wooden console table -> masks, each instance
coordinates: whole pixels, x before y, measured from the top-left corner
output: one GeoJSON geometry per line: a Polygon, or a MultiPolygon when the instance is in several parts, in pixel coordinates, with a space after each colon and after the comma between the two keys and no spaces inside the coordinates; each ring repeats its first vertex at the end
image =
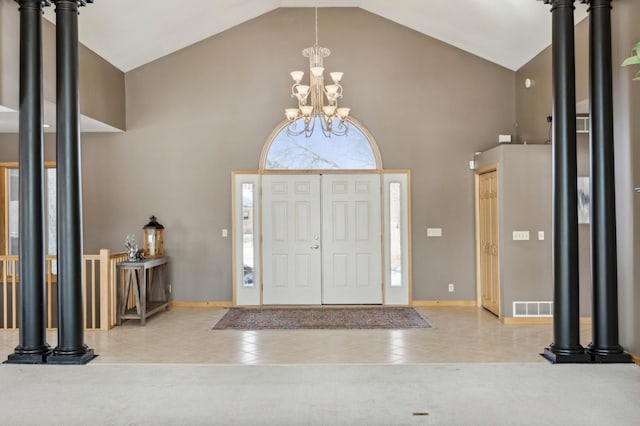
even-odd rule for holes
{"type": "Polygon", "coordinates": [[[145,259],[133,262],[128,261],[116,263],[120,271],[118,275],[122,281],[118,284],[117,325],[121,325],[123,319],[139,319],[141,325],[145,325],[146,318],[164,309],[168,310],[171,289],[168,283],[168,277],[167,270],[169,257],[151,259],[145,259]],[[160,287],[153,288],[155,279],[160,280],[160,287]],[[154,298],[154,290],[160,294],[154,298]]]}

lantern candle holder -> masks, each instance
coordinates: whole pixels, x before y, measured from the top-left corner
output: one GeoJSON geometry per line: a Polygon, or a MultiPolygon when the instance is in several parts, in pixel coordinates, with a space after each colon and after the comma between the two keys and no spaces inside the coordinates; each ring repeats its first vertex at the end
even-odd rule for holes
{"type": "Polygon", "coordinates": [[[143,227],[144,235],[144,258],[159,258],[164,257],[164,226],[157,222],[157,218],[155,216],[151,216],[148,224],[143,227]]]}

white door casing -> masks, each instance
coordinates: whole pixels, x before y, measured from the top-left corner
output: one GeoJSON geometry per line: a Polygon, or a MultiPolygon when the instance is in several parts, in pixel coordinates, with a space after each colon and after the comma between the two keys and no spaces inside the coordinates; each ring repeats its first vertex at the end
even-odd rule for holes
{"type": "Polygon", "coordinates": [[[380,175],[376,174],[322,175],[322,291],[324,304],[382,304],[381,212],[380,175]]]}
{"type": "MultiPolygon", "coordinates": [[[[323,266],[323,260],[332,256],[331,251],[341,249],[337,243],[331,248],[333,235],[351,228],[349,221],[349,205],[355,206],[359,202],[359,215],[369,218],[367,201],[354,194],[351,200],[344,194],[321,194],[322,180],[326,180],[324,192],[333,192],[334,182],[352,180],[352,192],[356,192],[355,181],[366,181],[370,178],[380,182],[380,174],[327,174],[321,175],[305,174],[262,174],[258,172],[234,172],[233,235],[234,249],[233,262],[234,305],[349,303],[380,303],[396,305],[411,304],[410,176],[408,171],[383,172],[384,191],[374,190],[383,199],[384,215],[380,210],[374,215],[383,225],[384,250],[377,255],[379,271],[384,272],[377,294],[383,293],[382,300],[361,298],[357,301],[330,299],[332,290],[327,291],[328,300],[322,300],[322,277],[346,277],[354,262],[346,261],[348,266],[336,274],[335,267],[323,266]],[[347,219],[324,228],[330,219],[322,218],[321,211],[332,204],[347,219]],[[248,212],[243,202],[242,184],[250,184],[252,191],[252,211],[248,212]],[[253,229],[253,248],[247,246],[248,219],[253,229]],[[243,280],[248,263],[253,267],[252,281],[243,280]],[[396,206],[396,214],[390,214],[390,204],[396,206]],[[401,233],[397,235],[390,229],[391,225],[401,233]],[[275,245],[268,244],[268,239],[275,239],[275,245]],[[296,275],[309,280],[296,280],[296,275]],[[395,191],[392,196],[390,185],[395,191]]],[[[354,229],[346,232],[363,235],[363,227],[358,230],[354,212],[354,229]]],[[[365,263],[374,264],[365,256],[360,259],[360,271],[365,263]]],[[[325,281],[325,286],[335,286],[336,282],[325,281]]],[[[340,294],[342,287],[338,286],[334,294],[340,294]]],[[[367,187],[361,185],[360,193],[367,187]]],[[[375,276],[376,270],[368,276],[375,276]]]]}
{"type": "Polygon", "coordinates": [[[320,175],[264,175],[262,179],[263,245],[263,304],[321,304],[321,299],[320,200],[320,175]]]}

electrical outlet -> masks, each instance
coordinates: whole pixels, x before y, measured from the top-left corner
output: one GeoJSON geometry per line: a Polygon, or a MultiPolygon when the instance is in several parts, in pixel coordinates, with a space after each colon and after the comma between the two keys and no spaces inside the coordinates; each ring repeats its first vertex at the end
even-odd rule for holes
{"type": "Polygon", "coordinates": [[[453,283],[449,283],[448,286],[448,291],[450,292],[454,292],[454,285],[453,283]]]}
{"type": "Polygon", "coordinates": [[[222,237],[226,238],[228,235],[228,230],[226,229],[222,229],[222,237]]]}

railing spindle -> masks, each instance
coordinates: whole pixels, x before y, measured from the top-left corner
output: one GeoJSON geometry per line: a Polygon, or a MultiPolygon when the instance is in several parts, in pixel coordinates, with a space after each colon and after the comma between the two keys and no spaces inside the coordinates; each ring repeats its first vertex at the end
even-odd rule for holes
{"type": "Polygon", "coordinates": [[[47,274],[46,278],[47,294],[47,326],[48,330],[53,328],[53,314],[52,303],[53,305],[52,298],[52,273],[53,275],[52,266],[52,261],[48,256],[46,261],[47,265],[47,274]]]}
{"type": "Polygon", "coordinates": [[[96,285],[96,274],[95,259],[91,259],[91,289],[92,287],[91,295],[92,293],[91,302],[91,308],[92,314],[91,329],[97,329],[96,324],[96,298],[97,300],[96,293],[97,288],[96,285]]]}
{"type": "MultiPolygon", "coordinates": [[[[18,300],[17,291],[17,283],[16,276],[15,272],[12,276],[12,315],[13,317],[12,328],[18,328],[17,311],[18,311],[17,306],[17,298],[18,300]]],[[[16,264],[15,266],[16,260],[12,260],[14,271],[15,271],[16,264]]]]}
{"type": "Polygon", "coordinates": [[[7,299],[8,295],[7,294],[7,259],[2,260],[3,269],[2,273],[3,277],[3,328],[8,328],[8,307],[9,305],[7,299]]]}

